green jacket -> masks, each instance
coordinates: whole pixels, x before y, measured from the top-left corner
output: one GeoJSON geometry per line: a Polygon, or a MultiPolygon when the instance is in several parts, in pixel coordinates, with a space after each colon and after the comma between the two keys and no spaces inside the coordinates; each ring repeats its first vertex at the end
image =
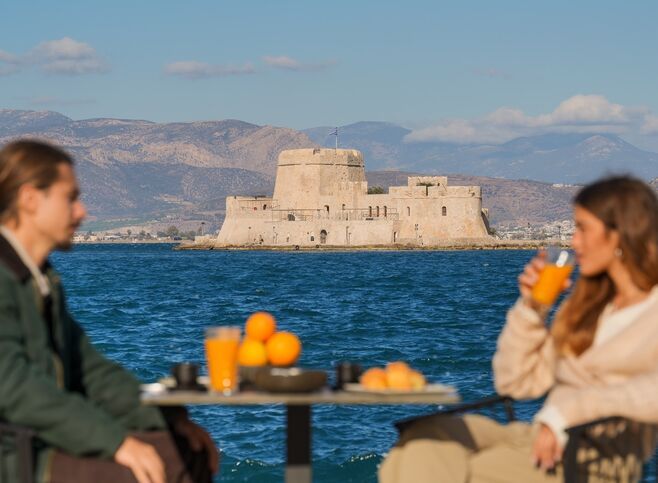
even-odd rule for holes
{"type": "MultiPolygon", "coordinates": [[[[34,429],[37,435],[35,446],[37,465],[37,481],[48,481],[52,449],[57,448],[73,455],[83,455],[111,458],[129,430],[164,429],[166,424],[161,412],[156,408],[141,406],[139,399],[139,383],[130,373],[104,357],[95,349],[82,329],[69,314],[59,277],[51,267],[47,266],[45,272],[51,284],[51,303],[42,297],[30,272],[7,241],[0,235],[0,419],[34,429]]],[[[5,450],[5,474],[0,475],[1,481],[16,481],[16,455],[11,447],[5,450]]]]}

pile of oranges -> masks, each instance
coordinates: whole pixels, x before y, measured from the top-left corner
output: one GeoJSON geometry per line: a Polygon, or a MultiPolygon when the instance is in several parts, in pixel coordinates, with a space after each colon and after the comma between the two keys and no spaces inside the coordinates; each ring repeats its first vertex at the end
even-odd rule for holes
{"type": "Polygon", "coordinates": [[[301,342],[294,333],[282,331],[276,331],[276,319],[269,312],[254,312],[247,320],[245,326],[245,337],[238,350],[238,364],[242,366],[263,366],[269,364],[284,367],[294,365],[301,353],[301,342]]]}
{"type": "Polygon", "coordinates": [[[369,369],[362,374],[360,378],[360,382],[362,386],[368,389],[379,390],[385,389],[406,390],[421,390],[425,387],[426,383],[425,377],[419,372],[412,369],[405,362],[397,361],[388,363],[385,369],[377,367],[369,369]]]}

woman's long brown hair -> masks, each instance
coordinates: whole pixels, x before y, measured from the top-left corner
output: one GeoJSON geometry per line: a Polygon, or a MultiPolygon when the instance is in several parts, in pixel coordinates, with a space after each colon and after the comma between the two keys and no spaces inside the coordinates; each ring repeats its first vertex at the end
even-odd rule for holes
{"type": "MultiPolygon", "coordinates": [[[[642,181],[629,177],[612,177],[595,182],[582,189],[575,197],[573,204],[588,211],[604,223],[607,232],[618,231],[620,239],[621,260],[629,271],[633,282],[642,290],[649,290],[658,283],[658,201],[655,190],[642,181]]],[[[552,328],[552,332],[558,351],[563,354],[581,355],[592,344],[600,315],[607,304],[611,302],[615,294],[615,288],[609,275],[605,272],[594,276],[580,276],[571,294],[559,310],[552,328]]]]}

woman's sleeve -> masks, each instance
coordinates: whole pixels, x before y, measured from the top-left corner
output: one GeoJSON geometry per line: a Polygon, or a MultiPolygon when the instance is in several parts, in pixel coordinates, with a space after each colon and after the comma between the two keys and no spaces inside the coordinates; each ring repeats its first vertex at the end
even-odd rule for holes
{"type": "Polygon", "coordinates": [[[621,383],[598,387],[572,388],[551,396],[548,401],[557,409],[564,419],[567,427],[581,424],[598,419],[613,416],[620,416],[646,423],[658,423],[658,378],[658,368],[655,368],[650,372],[635,376],[621,383]]]}
{"type": "Polygon", "coordinates": [[[500,394],[519,399],[540,397],[548,391],[553,385],[555,380],[556,354],[552,337],[539,314],[527,306],[519,299],[515,305],[508,311],[506,323],[499,337],[496,352],[493,359],[494,380],[496,391],[500,394]]]}

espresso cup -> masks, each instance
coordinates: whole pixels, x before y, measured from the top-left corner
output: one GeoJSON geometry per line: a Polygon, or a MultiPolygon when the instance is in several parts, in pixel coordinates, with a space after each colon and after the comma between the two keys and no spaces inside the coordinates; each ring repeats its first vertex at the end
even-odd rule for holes
{"type": "Polygon", "coordinates": [[[194,390],[198,388],[197,380],[199,369],[199,365],[194,363],[185,362],[172,365],[171,372],[176,382],[176,389],[183,390],[194,390]]]}
{"type": "Polygon", "coordinates": [[[336,389],[343,389],[345,383],[358,383],[361,372],[361,365],[347,361],[340,361],[336,366],[336,389]]]}

